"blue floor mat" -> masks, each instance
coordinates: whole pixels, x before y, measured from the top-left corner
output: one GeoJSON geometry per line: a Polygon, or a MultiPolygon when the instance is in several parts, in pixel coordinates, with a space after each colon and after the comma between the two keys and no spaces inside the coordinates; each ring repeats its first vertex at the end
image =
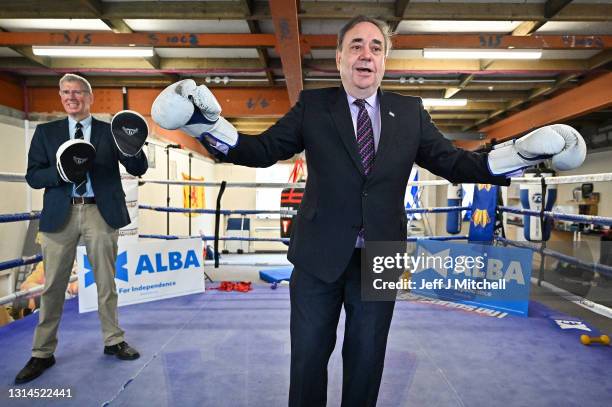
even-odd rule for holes
{"type": "Polygon", "coordinates": [[[289,281],[294,267],[285,267],[283,268],[276,268],[260,270],[259,275],[261,280],[271,283],[278,283],[282,281],[289,281]]]}
{"type": "MultiPolygon", "coordinates": [[[[135,361],[123,361],[102,354],[102,340],[96,313],[79,314],[76,301],[67,301],[60,330],[56,364],[37,380],[21,386],[13,385],[14,376],[28,359],[37,315],[27,317],[0,329],[0,406],[100,406],[106,404],[112,406],[286,406],[288,394],[290,353],[289,328],[289,290],[285,286],[275,290],[255,285],[250,293],[209,291],[205,293],[119,308],[120,322],[126,333],[126,340],[140,351],[142,357],[135,361]],[[10,388],[70,388],[74,399],[9,399],[10,388]]],[[[499,318],[412,301],[397,301],[388,344],[385,367],[378,403],[379,407],[416,406],[608,406],[612,397],[612,350],[609,346],[584,347],[574,336],[555,328],[546,312],[537,311],[528,318],[510,316],[499,318]]],[[[338,343],[329,363],[328,406],[339,406],[341,393],[343,316],[338,327],[338,343]]]]}

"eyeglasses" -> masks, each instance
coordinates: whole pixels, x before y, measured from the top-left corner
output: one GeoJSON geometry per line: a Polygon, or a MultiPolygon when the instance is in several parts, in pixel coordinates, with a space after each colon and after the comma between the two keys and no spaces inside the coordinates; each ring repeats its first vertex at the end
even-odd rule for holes
{"type": "Polygon", "coordinates": [[[89,91],[81,90],[60,90],[60,95],[65,96],[72,96],[70,95],[77,96],[81,96],[89,93],[89,91]]]}

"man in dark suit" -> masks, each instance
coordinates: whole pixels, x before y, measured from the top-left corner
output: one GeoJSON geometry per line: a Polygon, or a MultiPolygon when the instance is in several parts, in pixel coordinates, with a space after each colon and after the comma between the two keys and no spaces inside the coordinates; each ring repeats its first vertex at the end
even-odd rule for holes
{"type": "Polygon", "coordinates": [[[147,158],[142,151],[132,157],[125,156],[118,149],[112,137],[109,124],[95,119],[89,112],[94,99],[90,83],[78,75],[66,74],[59,81],[59,93],[67,118],[43,124],[37,126],[30,146],[26,179],[31,187],[37,189],[45,188],[40,222],[41,242],[45,272],[45,287],[41,297],[39,320],[34,336],[31,359],[15,378],[15,383],[24,383],[36,378],[55,363],[54,354],[57,344],[57,332],[64,304],[64,295],[69,279],[79,240],[84,242],[93,270],[98,292],[98,310],[104,341],[104,353],[126,361],[139,358],[139,353],[125,342],[123,330],[119,327],[117,311],[117,294],[114,280],[117,251],[118,229],[130,223],[120,176],[119,161],[131,175],[142,176],[148,168],[147,158]],[[86,176],[86,182],[77,185],[63,181],[56,166],[56,153],[61,145],[71,139],[82,139],[94,146],[96,151],[93,166],[86,176]]]}
{"type": "Polygon", "coordinates": [[[385,23],[360,15],[349,21],[339,33],[336,60],[343,87],[302,91],[298,102],[289,112],[267,131],[256,137],[239,135],[220,115],[220,107],[211,92],[203,85],[196,87],[191,79],[171,85],[159,95],[152,108],[153,119],[164,128],[180,128],[196,137],[218,160],[253,167],[267,167],[305,151],[308,177],[302,202],[292,230],[288,258],[295,265],[290,284],[291,308],[291,360],[289,406],[325,406],[327,393],[327,363],[336,343],[336,330],[343,305],[346,317],[343,347],[343,378],[342,407],[375,406],[382,376],[387,338],[394,308],[394,301],[364,301],[361,295],[361,249],[366,241],[406,241],[406,215],[403,201],[410,172],[414,163],[454,183],[485,183],[509,185],[506,174],[542,160],[545,154],[557,153],[573,135],[558,136],[559,150],[541,148],[546,138],[540,134],[520,145],[527,151],[519,151],[514,145],[489,156],[455,148],[436,128],[419,98],[384,92],[380,88],[385,69],[385,60],[391,44],[389,28],[385,23]]]}

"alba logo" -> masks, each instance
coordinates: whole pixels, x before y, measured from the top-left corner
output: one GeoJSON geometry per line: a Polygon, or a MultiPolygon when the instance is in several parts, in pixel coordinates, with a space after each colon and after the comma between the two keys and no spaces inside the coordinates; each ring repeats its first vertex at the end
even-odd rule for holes
{"type": "Polygon", "coordinates": [[[83,158],[74,156],[73,159],[76,165],[81,165],[88,161],[88,159],[87,157],[83,158]]]}
{"type": "Polygon", "coordinates": [[[151,273],[181,270],[193,267],[197,268],[201,267],[196,254],[195,250],[189,250],[185,253],[177,251],[171,251],[164,255],[163,253],[156,253],[154,256],[154,261],[146,254],[142,254],[139,259],[135,274],[138,276],[144,272],[151,273]]]}
{"type": "MultiPolygon", "coordinates": [[[[128,281],[127,258],[127,252],[123,251],[117,257],[115,266],[116,270],[115,278],[126,282],[128,281]]],[[[84,258],[85,280],[85,288],[86,288],[95,283],[93,268],[90,263],[87,256],[85,254],[84,258]]]]}

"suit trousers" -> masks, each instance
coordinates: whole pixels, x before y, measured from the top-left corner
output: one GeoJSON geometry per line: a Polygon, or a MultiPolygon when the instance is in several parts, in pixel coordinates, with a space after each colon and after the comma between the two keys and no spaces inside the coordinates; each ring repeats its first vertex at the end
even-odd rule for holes
{"type": "Polygon", "coordinates": [[[85,243],[88,257],[93,269],[98,295],[98,312],[105,345],[109,346],[122,342],[124,338],[124,332],[119,328],[117,308],[117,293],[114,280],[117,251],[118,230],[111,227],[105,222],[95,204],[80,204],[71,206],[67,221],[61,229],[55,232],[41,232],[41,242],[45,272],[45,285],[41,297],[41,306],[39,312],[39,321],[34,334],[32,357],[50,357],[57,347],[57,334],[65,299],[65,294],[75,259],[76,249],[80,239],[85,243]]]}
{"type": "Polygon", "coordinates": [[[290,323],[291,345],[291,361],[289,407],[317,407],[326,405],[327,397],[327,365],[336,343],[336,332],[342,306],[344,306],[346,317],[342,352],[343,368],[342,407],[375,406],[381,381],[388,334],[395,302],[391,301],[363,301],[361,297],[361,249],[356,249],[347,267],[341,277],[335,282],[327,283],[302,270],[295,268],[290,283],[291,313],[290,323]]]}

